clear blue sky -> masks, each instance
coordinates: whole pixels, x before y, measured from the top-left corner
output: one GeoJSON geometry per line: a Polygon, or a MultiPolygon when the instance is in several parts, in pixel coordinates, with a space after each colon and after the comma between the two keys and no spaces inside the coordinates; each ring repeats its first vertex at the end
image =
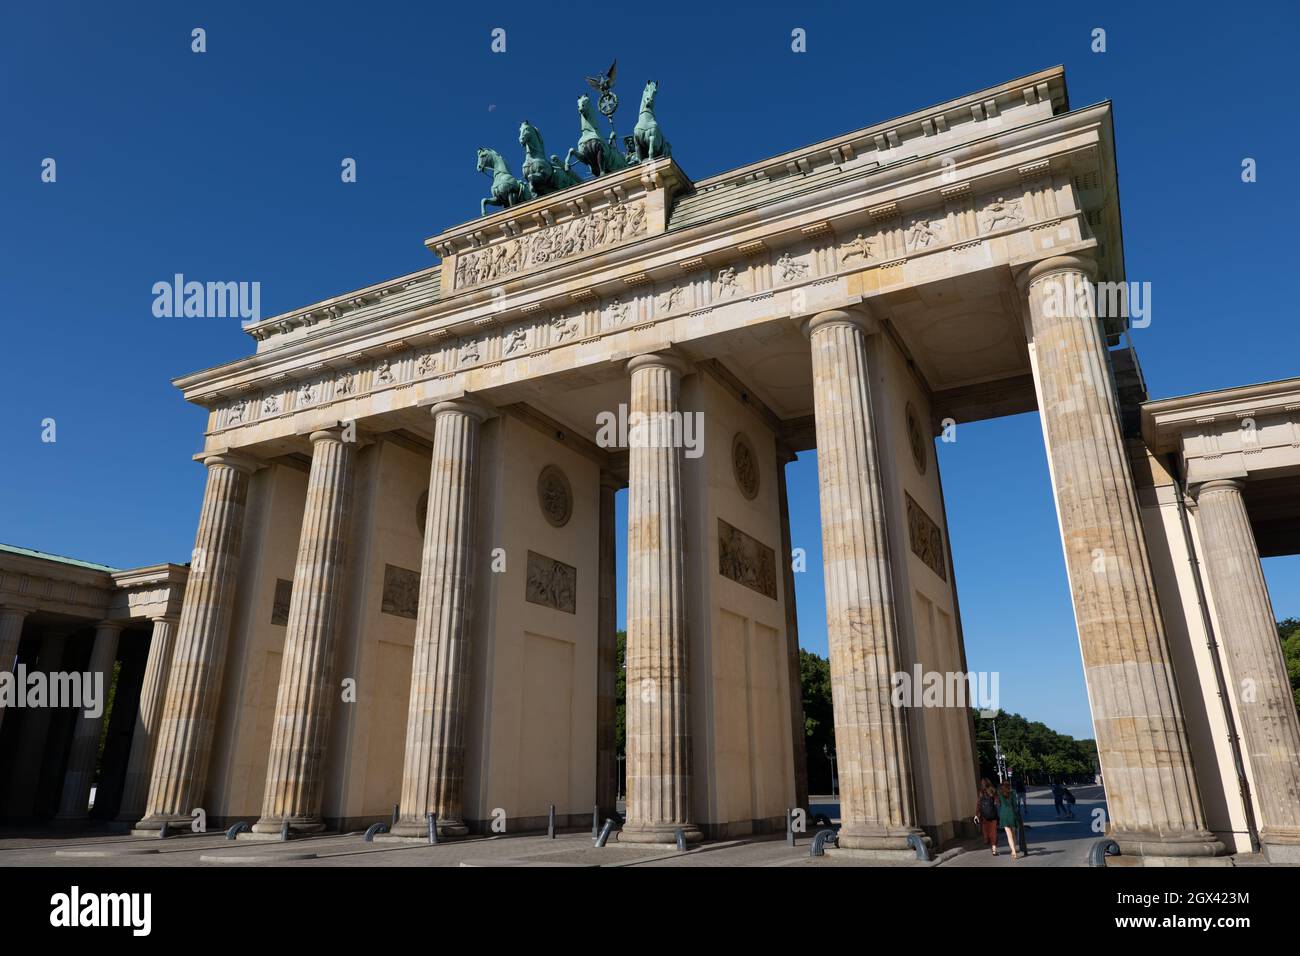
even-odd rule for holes
{"type": "MultiPolygon", "coordinates": [[[[491,144],[513,157],[519,121],[537,124],[556,153],[574,137],[573,105],[585,77],[618,56],[625,100],[646,77],[660,79],[659,113],[680,164],[695,179],[1062,62],[1074,106],[1114,100],[1129,279],[1153,283],[1153,325],[1134,336],[1154,397],[1297,375],[1298,336],[1294,296],[1297,135],[1294,116],[1295,5],[1100,4],[1028,7],[747,3],[714,10],[703,4],[396,4],[392,2],[295,4],[155,2],[7,4],[0,22],[0,294],[4,316],[0,480],[0,540],[122,567],[188,559],[202,490],[203,470],[189,459],[200,447],[204,411],[184,404],[169,378],[247,355],[252,344],[233,320],[153,318],[151,285],[176,273],[207,280],[260,280],[267,315],[431,264],[421,239],[475,214],[488,180],[474,171],[474,147],[491,144]],[[1243,156],[1258,160],[1259,182],[1245,186],[1238,173],[1243,156]],[[358,160],[358,183],[340,183],[342,158],[358,160]],[[191,53],[190,30],[207,29],[208,53],[191,53]],[[1092,28],[1106,28],[1108,52],[1090,53],[1092,28]],[[43,158],[57,159],[57,184],[39,181],[43,158]],[[507,30],[507,53],[490,53],[492,28],[507,30]],[[42,444],[40,421],[56,418],[58,442],[42,444]],[[807,53],[790,52],[793,28],[807,30],[807,53]]],[[[940,447],[970,666],[1001,671],[1003,705],[1077,735],[1092,735],[1039,428],[1033,415],[962,427],[958,443],[940,447]]],[[[801,641],[825,653],[814,458],[807,456],[790,469],[795,542],[811,557],[798,589],[801,641]]],[[[1278,615],[1300,615],[1300,565],[1295,558],[1266,561],[1278,615]]]]}

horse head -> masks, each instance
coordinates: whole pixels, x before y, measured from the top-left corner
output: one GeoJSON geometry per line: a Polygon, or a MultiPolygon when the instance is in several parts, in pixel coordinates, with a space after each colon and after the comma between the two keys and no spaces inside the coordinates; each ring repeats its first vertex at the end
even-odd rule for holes
{"type": "Polygon", "coordinates": [[[480,147],[477,151],[477,171],[482,172],[493,166],[493,161],[494,151],[488,148],[480,147]]]}
{"type": "Polygon", "coordinates": [[[658,85],[656,80],[650,80],[646,82],[641,101],[641,110],[653,110],[655,99],[657,95],[658,85]]]}
{"type": "Polygon", "coordinates": [[[520,125],[519,136],[519,144],[531,152],[539,154],[545,152],[540,131],[526,120],[520,125]]]}

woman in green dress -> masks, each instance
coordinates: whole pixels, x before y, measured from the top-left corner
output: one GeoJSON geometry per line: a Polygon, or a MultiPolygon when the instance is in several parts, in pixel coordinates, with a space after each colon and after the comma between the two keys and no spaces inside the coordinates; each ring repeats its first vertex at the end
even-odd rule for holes
{"type": "Polygon", "coordinates": [[[1016,834],[1020,827],[1020,815],[1016,799],[1009,782],[1003,780],[998,791],[998,818],[999,824],[1006,832],[1011,849],[1012,859],[1019,859],[1020,855],[1017,851],[1016,834]]]}

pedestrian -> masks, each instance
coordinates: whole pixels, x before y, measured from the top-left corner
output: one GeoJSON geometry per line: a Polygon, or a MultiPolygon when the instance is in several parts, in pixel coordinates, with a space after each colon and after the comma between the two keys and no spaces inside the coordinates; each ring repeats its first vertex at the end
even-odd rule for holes
{"type": "Polygon", "coordinates": [[[998,809],[997,792],[988,778],[981,778],[978,791],[975,821],[980,828],[983,838],[989,845],[993,856],[997,856],[998,828],[998,809]]]}
{"type": "Polygon", "coordinates": [[[1056,812],[1058,819],[1062,817],[1064,812],[1063,801],[1064,786],[1058,781],[1052,783],[1052,793],[1056,812]]]}
{"type": "Polygon", "coordinates": [[[1064,804],[1066,816],[1070,819],[1074,819],[1074,806],[1076,802],[1076,798],[1068,787],[1062,787],[1062,800],[1064,804]]]}
{"type": "Polygon", "coordinates": [[[1014,786],[1020,813],[1023,818],[1027,813],[1027,791],[1026,782],[1023,774],[1016,775],[1014,786]]]}
{"type": "Polygon", "coordinates": [[[1013,859],[1019,859],[1020,854],[1017,849],[1017,834],[1020,828],[1021,820],[1014,794],[1009,783],[1004,780],[999,789],[998,810],[998,823],[1006,832],[1011,849],[1013,859]]]}

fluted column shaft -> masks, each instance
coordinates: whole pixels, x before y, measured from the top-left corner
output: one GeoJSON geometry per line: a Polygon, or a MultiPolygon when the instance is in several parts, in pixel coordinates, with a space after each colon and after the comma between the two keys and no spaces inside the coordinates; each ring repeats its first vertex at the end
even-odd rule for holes
{"type": "MultiPolygon", "coordinates": [[[[10,788],[10,802],[4,814],[11,819],[26,819],[35,816],[37,793],[41,780],[43,759],[49,747],[49,726],[57,708],[43,707],[33,711],[29,710],[23,717],[17,748],[13,758],[13,771],[10,788]]],[[[35,669],[49,676],[61,669],[68,638],[65,633],[50,633],[44,637],[39,648],[35,669]]]]}
{"type": "MultiPolygon", "coordinates": [[[[13,673],[20,643],[24,621],[29,612],[29,608],[7,606],[0,608],[0,671],[13,673]]],[[[5,707],[0,702],[0,725],[2,725],[5,707]]]]}
{"type": "Polygon", "coordinates": [[[487,410],[467,401],[439,403],[433,410],[435,425],[415,643],[413,656],[401,800],[401,816],[394,834],[417,837],[426,833],[426,813],[436,812],[441,835],[462,835],[468,831],[464,821],[465,724],[469,681],[471,596],[480,426],[487,410]]]}
{"type": "Polygon", "coordinates": [[[603,816],[615,812],[618,793],[618,772],[616,748],[617,626],[616,581],[615,495],[620,483],[611,475],[607,473],[601,475],[599,507],[598,575],[597,718],[596,800],[603,816]]]}
{"type": "Polygon", "coordinates": [[[1260,837],[1272,856],[1283,855],[1291,862],[1300,861],[1300,729],[1268,589],[1239,481],[1208,481],[1198,489],[1198,522],[1208,578],[1237,711],[1241,719],[1241,735],[1250,764],[1261,826],[1260,837]]]}
{"type": "Polygon", "coordinates": [[[191,809],[201,806],[221,690],[236,582],[242,553],[243,529],[250,475],[256,463],[232,454],[207,457],[208,475],[191,568],[186,587],[156,745],[145,818],[136,825],[144,829],[159,829],[164,822],[189,822],[191,809]]]}
{"type": "Polygon", "coordinates": [[[295,833],[324,830],[321,814],[324,781],[322,775],[330,717],[337,689],[331,685],[334,648],[338,640],[351,508],[356,442],[348,440],[342,427],[312,432],[312,459],[295,568],[267,770],[261,819],[252,827],[255,832],[278,833],[286,819],[295,833]]]}
{"type": "Polygon", "coordinates": [[[631,375],[630,424],[642,423],[641,433],[629,435],[627,659],[626,663],[627,821],[620,835],[621,841],[672,843],[679,827],[690,842],[703,837],[691,818],[692,757],[689,724],[688,641],[684,603],[685,545],[682,496],[681,455],[671,423],[680,414],[679,391],[684,364],[672,354],[649,354],[636,357],[628,364],[631,375]]]}
{"type": "Polygon", "coordinates": [[[177,618],[165,616],[154,618],[148,655],[142,685],[121,802],[117,820],[134,823],[144,813],[167,681],[170,670],[177,618]]]}
{"type": "Polygon", "coordinates": [[[1091,290],[1092,262],[1078,257],[1058,257],[1035,264],[1020,280],[1028,298],[1031,339],[1035,355],[1035,385],[1047,443],[1066,562],[1110,816],[1110,832],[1126,854],[1209,855],[1223,850],[1207,831],[1139,515],[1135,489],[1121,433],[1118,409],[1091,290]]]}
{"type": "MultiPolygon", "coordinates": [[[[88,815],[89,796],[93,784],[101,732],[106,714],[107,702],[122,624],[105,620],[97,626],[87,671],[92,681],[102,681],[98,699],[99,713],[93,716],[81,711],[76,722],[66,768],[61,799],[55,819],[68,822],[85,820],[88,815]]],[[[83,708],[88,702],[88,697],[81,702],[83,708]]],[[[83,689],[83,697],[89,692],[83,689]]]]}
{"type": "Polygon", "coordinates": [[[814,316],[807,328],[811,344],[829,650],[842,820],[839,846],[858,849],[907,850],[909,836],[917,830],[906,714],[891,701],[892,677],[899,669],[899,643],[887,537],[886,514],[870,388],[867,335],[877,327],[866,313],[835,311],[814,316]]]}

